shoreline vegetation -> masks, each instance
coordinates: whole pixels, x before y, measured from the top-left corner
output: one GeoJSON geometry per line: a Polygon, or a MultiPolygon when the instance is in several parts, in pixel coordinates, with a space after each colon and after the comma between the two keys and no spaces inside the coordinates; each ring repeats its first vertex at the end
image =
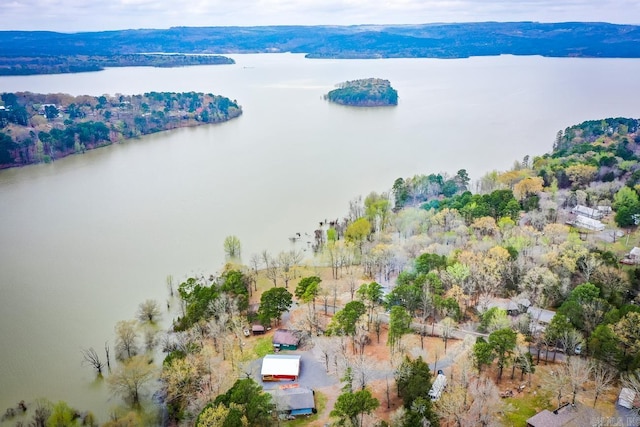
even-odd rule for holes
{"type": "Polygon", "coordinates": [[[0,112],[0,169],[53,161],[72,154],[76,154],[124,140],[171,129],[225,122],[242,114],[242,108],[236,101],[219,95],[190,92],[152,92],[135,95],[74,96],[67,94],[40,94],[28,92],[1,93],[0,112]]]}
{"type": "Polygon", "coordinates": [[[363,107],[395,106],[398,102],[398,96],[397,91],[393,88],[388,80],[372,78],[349,81],[339,84],[337,89],[331,91],[325,95],[325,99],[331,102],[343,105],[363,107]]]}
{"type": "Polygon", "coordinates": [[[640,26],[585,22],[545,23],[529,22],[475,22],[469,23],[403,25],[305,26],[217,27],[175,27],[167,29],[154,29],[67,33],[43,31],[0,31],[0,75],[49,74],[100,70],[105,67],[130,66],[177,66],[223,64],[233,63],[232,59],[216,55],[235,53],[279,53],[286,52],[305,54],[307,58],[356,59],[395,58],[467,58],[477,56],[518,55],[537,55],[549,57],[614,58],[640,58],[640,26]]]}
{"type": "Polygon", "coordinates": [[[0,56],[0,76],[23,75],[55,74],[100,71],[110,67],[161,67],[165,68],[201,65],[221,65],[236,64],[233,59],[219,55],[185,54],[138,53],[132,54],[98,55],[68,55],[64,54],[56,55],[29,56],[25,54],[17,56],[0,56]]]}
{"type": "MultiPolygon", "coordinates": [[[[586,121],[557,132],[551,153],[516,161],[510,170],[487,172],[471,190],[469,174],[463,168],[453,176],[441,172],[396,179],[388,192],[353,199],[343,220],[322,221],[315,232],[314,259],[309,264],[297,250],[252,255],[243,264],[240,239],[231,235],[224,240],[226,263],[222,274],[192,276],[178,283],[167,275],[166,284],[172,307],[179,303],[180,314],[163,334],[159,325],[162,304],[152,300],[141,303],[134,318],[116,323],[113,351],[106,345],[104,358],[92,348],[83,350],[84,361],[119,400],[119,406],[103,427],[158,424],[162,415],[165,425],[205,427],[217,425],[272,426],[295,415],[282,404],[282,395],[263,393],[270,385],[258,374],[256,360],[275,352],[273,338],[278,327],[297,340],[295,352],[309,357],[295,384],[318,391],[317,412],[290,425],[342,425],[408,427],[419,425],[483,425],[488,413],[497,424],[523,426],[538,412],[570,406],[593,419],[613,413],[621,386],[640,395],[640,347],[637,339],[640,320],[640,257],[629,249],[640,239],[640,119],[618,117],[586,121]],[[447,375],[447,388],[434,399],[430,394],[435,373],[447,375]],[[151,362],[160,344],[165,357],[151,362]]],[[[64,402],[56,402],[22,402],[6,411],[4,418],[67,419],[66,425],[98,425],[92,413],[77,411],[64,402]]],[[[624,421],[636,419],[631,411],[624,421]]]]}

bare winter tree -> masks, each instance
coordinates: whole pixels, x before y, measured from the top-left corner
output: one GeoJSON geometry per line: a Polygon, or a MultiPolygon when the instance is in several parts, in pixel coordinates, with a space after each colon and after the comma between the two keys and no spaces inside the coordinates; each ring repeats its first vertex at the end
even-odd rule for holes
{"type": "Polygon", "coordinates": [[[577,395],[579,391],[589,379],[591,373],[592,365],[585,360],[577,357],[574,357],[567,360],[566,368],[568,376],[570,380],[569,385],[572,396],[571,404],[575,404],[577,395]]]}
{"type": "Polygon", "coordinates": [[[447,349],[447,343],[449,339],[453,336],[453,333],[457,325],[455,321],[449,317],[445,317],[440,323],[442,338],[444,342],[444,352],[446,355],[447,349]]]}
{"type": "Polygon", "coordinates": [[[115,347],[116,351],[116,358],[119,360],[125,360],[137,355],[139,351],[138,346],[138,337],[137,324],[135,320],[131,320],[127,321],[120,321],[115,325],[116,339],[115,347]]]}
{"type": "Polygon", "coordinates": [[[347,277],[347,283],[349,287],[350,297],[351,295],[351,301],[353,301],[355,293],[359,286],[358,287],[358,282],[354,274],[348,274],[347,277]]]}
{"type": "Polygon", "coordinates": [[[283,280],[285,284],[285,288],[288,288],[288,284],[291,279],[295,277],[296,272],[295,267],[301,262],[302,258],[301,251],[290,250],[280,252],[277,259],[277,263],[279,267],[278,273],[283,280]]]}
{"type": "Polygon", "coordinates": [[[377,370],[376,364],[372,360],[365,357],[363,353],[357,355],[348,359],[348,364],[351,368],[355,387],[360,387],[361,390],[364,390],[366,386],[371,380],[375,371],[377,370]]]}
{"type": "Polygon", "coordinates": [[[257,279],[261,265],[261,261],[260,256],[255,253],[251,255],[250,259],[251,279],[254,285],[254,291],[257,291],[257,279]]]}
{"type": "Polygon", "coordinates": [[[594,384],[593,393],[594,391],[594,398],[593,407],[595,408],[598,398],[602,394],[607,392],[611,387],[612,382],[614,381],[615,377],[614,371],[603,363],[594,363],[591,368],[591,374],[594,384]]]}
{"type": "Polygon", "coordinates": [[[109,372],[111,372],[110,357],[110,350],[108,344],[108,342],[105,342],[104,349],[105,347],[105,353],[107,368],[109,372]]]}
{"type": "Polygon", "coordinates": [[[548,376],[544,387],[550,391],[556,396],[557,400],[557,406],[560,407],[562,403],[562,398],[569,389],[570,383],[570,378],[568,377],[566,369],[561,368],[555,371],[552,371],[550,376],[548,376]]]}
{"type": "Polygon", "coordinates": [[[174,289],[173,276],[171,275],[167,275],[166,279],[166,283],[167,287],[170,297],[173,297],[174,295],[174,289]]]}
{"type": "Polygon", "coordinates": [[[98,377],[102,377],[102,371],[104,367],[104,363],[100,359],[97,353],[92,346],[88,349],[83,349],[81,350],[83,357],[83,364],[87,364],[96,370],[98,377]]]}
{"type": "Polygon", "coordinates": [[[265,265],[265,275],[268,279],[272,281],[275,287],[277,286],[277,282],[279,275],[280,268],[277,260],[272,257],[265,251],[263,251],[262,258],[265,265]]]}
{"type": "Polygon", "coordinates": [[[467,405],[467,388],[462,386],[461,384],[452,384],[442,396],[440,397],[435,405],[435,410],[438,416],[446,420],[448,424],[452,423],[457,426],[463,426],[464,415],[465,416],[469,409],[467,405]]]}
{"type": "Polygon", "coordinates": [[[161,314],[159,306],[156,300],[148,299],[140,304],[138,308],[137,317],[141,322],[145,322],[153,324],[159,319],[161,314]]]}
{"type": "Polygon", "coordinates": [[[481,426],[485,427],[501,425],[497,421],[495,415],[500,405],[500,401],[498,389],[494,382],[490,379],[486,377],[482,377],[473,381],[469,390],[473,401],[467,414],[469,425],[481,426]]]}

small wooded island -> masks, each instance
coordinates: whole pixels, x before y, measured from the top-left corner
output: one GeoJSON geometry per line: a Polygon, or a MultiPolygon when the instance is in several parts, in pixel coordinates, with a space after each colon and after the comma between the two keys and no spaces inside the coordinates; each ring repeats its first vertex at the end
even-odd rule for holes
{"type": "Polygon", "coordinates": [[[325,97],[328,101],[344,105],[364,107],[391,106],[397,105],[398,101],[398,95],[396,90],[392,88],[388,80],[376,78],[364,79],[349,81],[339,84],[337,89],[330,91],[325,97]]]}
{"type": "Polygon", "coordinates": [[[216,95],[192,92],[179,93],[169,92],[153,92],[136,95],[73,96],[66,94],[39,94],[28,92],[0,94],[0,169],[51,161],[73,154],[111,144],[120,140],[176,128],[223,122],[243,114],[242,110],[235,100],[216,95]]]}

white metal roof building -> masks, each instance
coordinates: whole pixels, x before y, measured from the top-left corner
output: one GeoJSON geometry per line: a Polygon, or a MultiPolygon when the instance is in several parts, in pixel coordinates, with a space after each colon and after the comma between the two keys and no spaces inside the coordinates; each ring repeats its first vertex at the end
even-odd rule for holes
{"type": "Polygon", "coordinates": [[[298,379],[300,368],[301,355],[273,355],[266,355],[263,359],[261,374],[263,381],[274,381],[287,380],[294,381],[298,379]]]}
{"type": "Polygon", "coordinates": [[[577,215],[574,221],[570,222],[574,226],[580,228],[597,231],[601,231],[605,229],[605,225],[601,221],[594,219],[581,215],[577,215]]]}
{"type": "Polygon", "coordinates": [[[586,206],[582,205],[578,205],[573,208],[571,212],[578,215],[582,215],[593,219],[601,219],[603,215],[601,211],[597,209],[590,208],[586,206]]]}

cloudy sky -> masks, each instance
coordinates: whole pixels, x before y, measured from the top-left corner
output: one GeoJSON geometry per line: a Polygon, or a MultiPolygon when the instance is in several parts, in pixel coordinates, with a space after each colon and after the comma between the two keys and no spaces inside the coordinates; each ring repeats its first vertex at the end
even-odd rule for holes
{"type": "Polygon", "coordinates": [[[125,29],[132,28],[167,28],[172,26],[285,25],[307,25],[330,24],[342,25],[361,24],[403,24],[445,22],[494,21],[530,21],[551,22],[574,21],[591,21],[640,24],[640,1],[636,0],[2,0],[0,11],[0,30],[49,30],[70,32],[125,29]]]}

